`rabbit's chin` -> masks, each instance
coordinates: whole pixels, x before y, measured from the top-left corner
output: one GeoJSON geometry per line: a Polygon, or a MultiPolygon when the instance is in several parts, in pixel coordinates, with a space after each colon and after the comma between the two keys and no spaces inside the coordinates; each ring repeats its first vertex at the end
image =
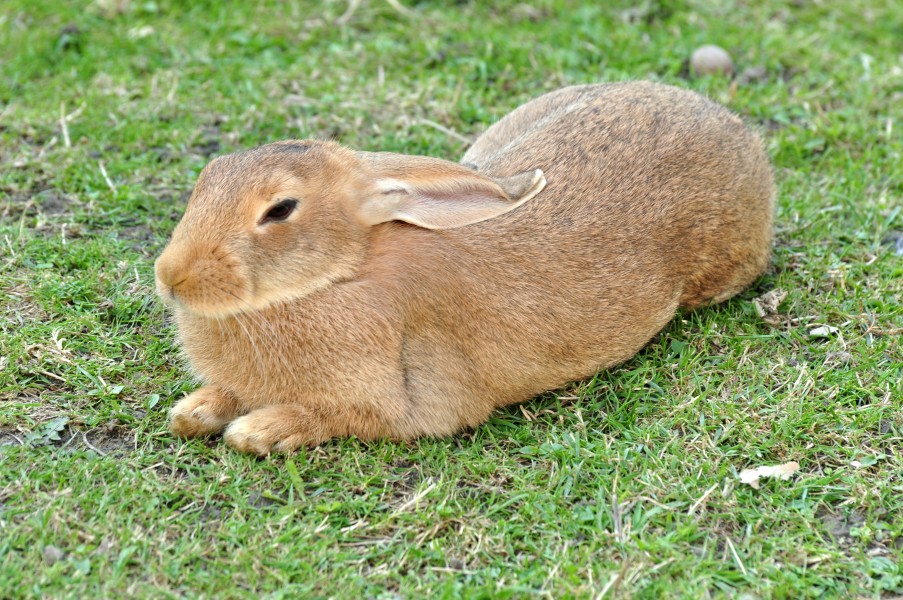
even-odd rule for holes
{"type": "Polygon", "coordinates": [[[242,314],[255,313],[260,309],[251,309],[239,307],[200,307],[188,305],[187,303],[176,301],[167,303],[170,307],[178,316],[202,320],[225,320],[242,314]]]}

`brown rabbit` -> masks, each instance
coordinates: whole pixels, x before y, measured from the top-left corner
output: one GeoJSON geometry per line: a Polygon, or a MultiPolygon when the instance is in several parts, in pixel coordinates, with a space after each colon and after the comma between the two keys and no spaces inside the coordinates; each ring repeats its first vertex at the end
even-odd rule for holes
{"type": "Polygon", "coordinates": [[[647,82],[567,87],[525,104],[490,128],[457,164],[438,159],[386,153],[355,152],[328,141],[286,141],[218,158],[203,170],[183,218],[156,264],[158,293],[173,306],[183,348],[205,385],[172,407],[170,429],[185,438],[221,432],[232,447],[264,455],[351,434],[363,439],[448,435],[483,422],[493,410],[623,362],[644,346],[682,307],[691,308],[728,298],[754,281],[769,261],[774,191],[771,170],[761,141],[732,113],[695,93],[647,82]]]}

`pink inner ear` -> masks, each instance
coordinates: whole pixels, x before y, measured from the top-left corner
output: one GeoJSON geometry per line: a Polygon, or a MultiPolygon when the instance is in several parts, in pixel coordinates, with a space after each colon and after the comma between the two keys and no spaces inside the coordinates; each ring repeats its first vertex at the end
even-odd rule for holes
{"type": "Polygon", "coordinates": [[[375,183],[378,192],[361,204],[360,212],[361,220],[371,225],[394,220],[402,221],[428,229],[447,229],[464,226],[497,217],[515,208],[537,194],[546,185],[541,171],[537,170],[500,180],[511,186],[514,192],[520,192],[520,196],[514,195],[510,197],[503,186],[496,180],[471,171],[461,172],[460,166],[446,171],[419,174],[410,171],[397,178],[378,179],[375,183]]]}
{"type": "Polygon", "coordinates": [[[393,188],[387,189],[382,191],[381,194],[386,196],[390,195],[399,194],[406,194],[407,190],[400,188],[393,188]]]}
{"type": "Polygon", "coordinates": [[[423,203],[433,205],[439,208],[447,208],[453,211],[457,205],[467,206],[468,205],[493,205],[506,200],[496,196],[489,195],[486,190],[465,189],[458,192],[446,190],[435,193],[424,193],[420,190],[414,190],[413,195],[417,203],[423,203]]]}
{"type": "Polygon", "coordinates": [[[438,190],[413,190],[400,201],[396,209],[395,219],[431,229],[441,229],[458,227],[490,219],[510,210],[516,204],[493,194],[491,188],[477,189],[473,187],[464,187],[458,191],[446,188],[438,190]]]}

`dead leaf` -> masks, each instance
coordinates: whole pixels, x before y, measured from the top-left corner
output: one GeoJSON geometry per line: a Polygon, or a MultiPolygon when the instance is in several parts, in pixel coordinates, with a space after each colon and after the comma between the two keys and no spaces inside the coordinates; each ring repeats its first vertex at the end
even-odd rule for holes
{"type": "Polygon", "coordinates": [[[808,333],[810,337],[817,338],[828,338],[837,333],[839,329],[835,327],[825,325],[811,329],[808,333]]]}
{"type": "Polygon", "coordinates": [[[854,358],[851,353],[843,351],[836,352],[830,352],[826,354],[825,365],[830,366],[848,365],[854,362],[854,358]]]}
{"type": "Polygon", "coordinates": [[[760,466],[753,469],[745,469],[740,472],[739,477],[740,481],[749,485],[755,489],[759,489],[759,478],[774,477],[783,480],[789,479],[799,468],[798,462],[789,462],[780,465],[770,466],[760,466]]]}
{"type": "Polygon", "coordinates": [[[786,291],[778,288],[770,291],[753,300],[753,304],[760,319],[771,325],[777,325],[781,320],[778,313],[778,308],[788,295],[786,291]]]}

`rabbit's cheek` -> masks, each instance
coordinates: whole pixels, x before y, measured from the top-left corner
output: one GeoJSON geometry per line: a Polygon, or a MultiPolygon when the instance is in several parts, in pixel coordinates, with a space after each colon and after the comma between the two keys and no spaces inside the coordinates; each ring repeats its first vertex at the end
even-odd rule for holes
{"type": "Polygon", "coordinates": [[[169,291],[172,298],[180,306],[192,312],[208,316],[227,316],[252,307],[251,300],[253,293],[250,281],[235,268],[226,267],[218,261],[197,261],[182,279],[173,283],[169,291]]]}
{"type": "Polygon", "coordinates": [[[294,279],[290,279],[284,282],[270,279],[265,281],[274,282],[269,285],[264,284],[255,290],[255,296],[248,300],[248,305],[257,310],[262,310],[269,306],[280,303],[302,298],[327,287],[338,278],[331,273],[314,277],[308,276],[300,276],[294,279]]]}

